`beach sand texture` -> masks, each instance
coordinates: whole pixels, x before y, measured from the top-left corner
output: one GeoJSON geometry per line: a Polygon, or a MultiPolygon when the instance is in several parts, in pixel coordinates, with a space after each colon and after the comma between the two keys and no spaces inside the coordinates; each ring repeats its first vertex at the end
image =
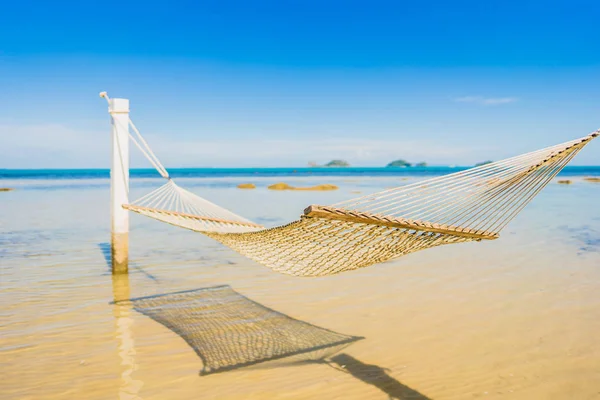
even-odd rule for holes
{"type": "MultiPolygon", "coordinates": [[[[442,247],[412,254],[391,262],[330,277],[298,278],[277,274],[198,234],[132,214],[130,276],[112,277],[105,257],[109,250],[109,193],[107,180],[75,181],[0,182],[17,189],[2,199],[0,210],[0,240],[2,323],[0,327],[3,378],[0,383],[2,399],[353,399],[592,399],[600,396],[600,221],[600,185],[583,182],[565,187],[552,182],[502,234],[499,240],[442,247]],[[250,299],[286,315],[343,334],[365,337],[333,356],[331,363],[267,364],[199,377],[202,360],[179,335],[125,304],[110,304],[114,300],[216,286],[227,285],[250,299]]],[[[265,188],[270,182],[257,180],[257,189],[241,192],[235,187],[244,180],[191,179],[179,184],[256,222],[272,226],[297,218],[308,204],[331,204],[346,198],[351,191],[373,192],[395,184],[393,179],[361,179],[355,183],[339,178],[300,178],[289,182],[305,187],[332,182],[342,191],[272,191],[265,188]]],[[[144,194],[156,182],[132,180],[132,198],[144,194]]]]}

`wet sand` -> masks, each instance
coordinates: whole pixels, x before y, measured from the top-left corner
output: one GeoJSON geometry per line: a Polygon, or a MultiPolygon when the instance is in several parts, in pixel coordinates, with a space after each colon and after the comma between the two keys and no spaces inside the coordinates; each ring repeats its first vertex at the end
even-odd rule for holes
{"type": "MultiPolygon", "coordinates": [[[[5,399],[199,399],[458,399],[481,398],[538,399],[592,399],[600,394],[600,268],[600,186],[579,181],[566,187],[553,182],[503,233],[499,240],[442,247],[420,252],[380,265],[323,278],[296,278],[277,274],[196,233],[132,215],[130,276],[111,277],[105,257],[108,252],[108,186],[76,183],[22,187],[6,195],[1,206],[2,322],[0,329],[3,373],[0,391],[5,399]],[[365,337],[332,356],[328,363],[268,364],[199,377],[202,360],[179,335],[125,304],[110,304],[114,300],[208,287],[226,284],[248,298],[291,317],[343,334],[365,337]]],[[[308,204],[330,204],[350,196],[351,191],[371,192],[394,184],[384,179],[347,182],[333,181],[341,190],[320,192],[270,191],[263,187],[240,194],[236,182],[223,186],[191,180],[180,184],[255,221],[271,226],[297,218],[308,204]]],[[[329,182],[297,179],[293,185],[306,186],[329,182]]],[[[148,190],[135,182],[132,198],[148,190]]]]}

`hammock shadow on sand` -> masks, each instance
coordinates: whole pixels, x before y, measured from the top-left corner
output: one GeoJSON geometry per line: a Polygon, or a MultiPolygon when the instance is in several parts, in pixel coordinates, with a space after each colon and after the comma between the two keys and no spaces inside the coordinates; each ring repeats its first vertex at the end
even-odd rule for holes
{"type": "Polygon", "coordinates": [[[259,304],[240,294],[227,285],[136,298],[114,302],[118,305],[128,301],[135,310],[151,318],[174,332],[186,341],[202,360],[203,368],[199,375],[206,375],[261,364],[269,367],[277,360],[277,365],[311,361],[319,361],[338,352],[352,343],[364,338],[339,333],[298,320],[259,304]]]}
{"type": "Polygon", "coordinates": [[[406,399],[429,400],[426,396],[404,385],[389,375],[385,369],[375,365],[366,364],[345,353],[336,354],[353,343],[364,338],[342,334],[298,320],[264,306],[240,294],[227,285],[114,301],[116,305],[129,304],[137,311],[160,323],[184,339],[202,360],[203,367],[199,375],[207,375],[244,368],[270,368],[310,363],[325,364],[376,387],[388,395],[390,399],[406,399]]]}

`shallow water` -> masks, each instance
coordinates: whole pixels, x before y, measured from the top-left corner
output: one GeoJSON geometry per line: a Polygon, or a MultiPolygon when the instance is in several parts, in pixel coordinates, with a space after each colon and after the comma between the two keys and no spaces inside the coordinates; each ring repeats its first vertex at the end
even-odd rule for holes
{"type": "MultiPolygon", "coordinates": [[[[107,399],[381,399],[396,398],[435,399],[496,398],[600,399],[600,207],[600,185],[573,178],[574,185],[550,184],[503,233],[500,240],[442,247],[420,252],[380,265],[323,278],[296,278],[275,273],[200,235],[135,215],[131,216],[131,275],[112,278],[106,259],[109,236],[108,181],[104,179],[36,180],[4,180],[0,185],[18,188],[0,195],[0,222],[1,304],[0,346],[3,377],[0,388],[2,399],[107,399]],[[343,334],[365,337],[335,354],[329,362],[277,363],[201,376],[202,360],[180,336],[126,304],[111,304],[115,300],[216,286],[228,285],[247,298],[286,315],[343,334]]],[[[327,204],[417,179],[413,177],[341,177],[297,176],[278,179],[273,177],[181,178],[179,184],[250,219],[271,226],[295,219],[308,204],[327,204]],[[341,190],[330,192],[273,192],[265,187],[279,180],[299,185],[335,183],[341,190]],[[235,184],[255,181],[257,190],[237,190],[235,184]]],[[[158,183],[155,179],[133,179],[131,198],[136,198],[158,183]]]]}

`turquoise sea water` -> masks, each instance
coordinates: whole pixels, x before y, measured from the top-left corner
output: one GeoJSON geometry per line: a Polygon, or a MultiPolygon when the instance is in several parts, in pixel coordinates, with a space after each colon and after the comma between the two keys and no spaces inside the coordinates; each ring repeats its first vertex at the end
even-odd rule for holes
{"type": "MultiPolygon", "coordinates": [[[[170,175],[175,178],[180,177],[192,177],[196,178],[209,177],[250,177],[254,176],[267,177],[306,176],[406,176],[424,177],[440,175],[461,171],[470,167],[457,167],[435,166],[433,167],[389,168],[357,168],[353,167],[341,168],[320,168],[316,167],[310,168],[179,168],[169,169],[170,175]]],[[[26,170],[14,169],[0,169],[0,179],[95,179],[108,178],[110,173],[109,169],[30,169],[26,170]]],[[[558,176],[585,176],[600,175],[600,166],[568,166],[558,176]]],[[[132,169],[129,174],[133,178],[146,178],[159,177],[158,173],[153,169],[132,169]]]]}

